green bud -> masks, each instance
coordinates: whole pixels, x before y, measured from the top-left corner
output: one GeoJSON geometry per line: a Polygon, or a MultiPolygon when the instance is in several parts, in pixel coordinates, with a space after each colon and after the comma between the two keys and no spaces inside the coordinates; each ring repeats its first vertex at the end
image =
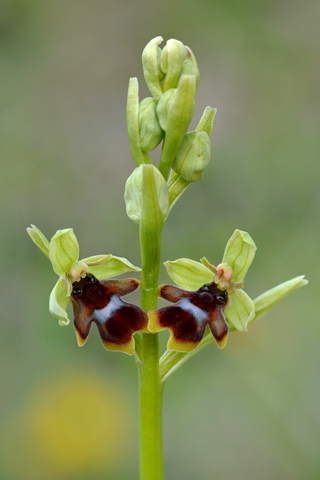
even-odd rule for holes
{"type": "Polygon", "coordinates": [[[51,292],[49,302],[49,310],[51,314],[55,317],[59,319],[60,326],[64,326],[69,324],[69,319],[66,311],[68,303],[72,288],[71,281],[65,276],[60,277],[55,286],[51,292]]]}
{"type": "Polygon", "coordinates": [[[140,102],[139,111],[139,126],[140,142],[141,150],[147,152],[154,150],[160,143],[163,139],[164,133],[160,126],[158,118],[156,112],[156,102],[152,97],[148,97],[140,102]]]}
{"type": "Polygon", "coordinates": [[[228,323],[233,326],[236,330],[241,331],[247,331],[247,326],[254,317],[255,313],[255,309],[254,304],[250,297],[242,290],[234,290],[230,296],[229,302],[225,310],[225,315],[228,323]]]}
{"type": "Polygon", "coordinates": [[[156,111],[160,126],[163,131],[167,131],[168,129],[169,114],[168,114],[171,104],[172,100],[174,100],[175,96],[174,96],[177,90],[172,88],[163,94],[157,106],[156,111]]]}
{"type": "Polygon", "coordinates": [[[174,129],[178,130],[180,137],[183,131],[183,138],[187,131],[191,121],[194,111],[195,83],[195,77],[186,75],[181,77],[178,88],[169,90],[164,94],[162,96],[157,106],[157,113],[162,130],[166,132],[174,129]]]}
{"type": "MultiPolygon", "coordinates": [[[[165,92],[172,88],[177,88],[182,71],[182,67],[187,55],[187,50],[183,43],[179,41],[174,39],[167,40],[167,45],[163,48],[161,60],[161,69],[165,76],[163,82],[163,91],[165,92]]],[[[186,74],[190,74],[187,71],[186,74]]]]}
{"type": "Polygon", "coordinates": [[[30,225],[32,226],[27,228],[27,232],[33,241],[40,250],[49,258],[49,242],[45,236],[36,226],[32,225],[30,225]]]}
{"type": "Polygon", "coordinates": [[[187,54],[182,66],[181,73],[181,74],[186,75],[194,75],[196,79],[196,88],[198,85],[200,76],[198,67],[196,59],[192,51],[189,47],[185,46],[187,54]]]}
{"type": "Polygon", "coordinates": [[[210,160],[210,140],[207,133],[203,132],[199,133],[195,131],[186,134],[179,150],[172,164],[172,169],[184,179],[188,182],[194,182],[198,181],[203,177],[204,171],[210,160]]]}
{"type": "Polygon", "coordinates": [[[205,266],[201,263],[190,259],[185,258],[181,258],[175,261],[168,261],[164,263],[168,274],[175,283],[183,289],[193,291],[198,290],[202,285],[213,282],[213,273],[205,266]]]}
{"type": "Polygon", "coordinates": [[[273,306],[282,299],[294,290],[309,283],[304,277],[304,274],[282,283],[275,287],[265,292],[259,296],[254,300],[255,310],[256,313],[255,317],[251,319],[251,322],[261,318],[266,315],[273,306]]]}
{"type": "Polygon", "coordinates": [[[136,223],[140,223],[143,213],[143,209],[148,207],[148,202],[155,207],[152,209],[154,210],[153,214],[160,216],[159,221],[163,223],[168,215],[169,209],[169,197],[167,184],[163,177],[157,168],[152,165],[140,165],[131,175],[126,182],[125,191],[125,199],[127,215],[130,219],[136,223]]]}
{"type": "Polygon", "coordinates": [[[243,280],[252,262],[255,255],[256,246],[253,240],[250,235],[246,232],[236,229],[231,237],[228,241],[225,250],[222,262],[228,264],[232,269],[234,282],[239,282],[243,280]]]}
{"type": "Polygon", "coordinates": [[[62,230],[58,230],[52,238],[50,242],[49,249],[49,257],[54,270],[59,276],[69,271],[73,264],[77,262],[79,255],[79,247],[78,242],[74,234],[73,229],[66,229],[62,230]]]}
{"type": "Polygon", "coordinates": [[[163,92],[162,87],[160,83],[163,78],[163,74],[160,68],[160,65],[162,52],[158,45],[163,41],[163,37],[159,36],[151,40],[146,46],[143,51],[142,56],[143,71],[145,80],[150,91],[154,98],[157,100],[160,98],[163,92]]]}
{"type": "Polygon", "coordinates": [[[157,107],[157,113],[161,127],[166,133],[160,159],[159,169],[164,177],[167,178],[172,162],[176,155],[186,134],[192,118],[194,110],[194,100],[196,87],[195,76],[182,75],[180,79],[178,88],[170,90],[163,95],[160,100],[157,107]]]}

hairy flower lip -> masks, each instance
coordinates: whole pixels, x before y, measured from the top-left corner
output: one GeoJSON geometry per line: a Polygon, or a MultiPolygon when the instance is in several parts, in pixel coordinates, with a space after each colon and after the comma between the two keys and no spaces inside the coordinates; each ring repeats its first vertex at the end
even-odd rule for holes
{"type": "Polygon", "coordinates": [[[92,275],[87,275],[79,281],[73,283],[73,289],[71,295],[74,313],[74,326],[78,344],[79,346],[83,346],[86,342],[91,329],[92,323],[96,324],[103,346],[110,351],[120,351],[132,355],[135,349],[135,345],[133,334],[139,331],[147,331],[148,318],[146,313],[139,307],[123,301],[121,296],[131,293],[139,287],[140,283],[137,279],[113,280],[99,280],[92,275]]]}
{"type": "Polygon", "coordinates": [[[196,348],[203,338],[207,327],[209,327],[219,347],[223,348],[227,342],[228,332],[228,326],[224,314],[224,310],[228,302],[228,295],[226,291],[220,289],[214,282],[201,286],[197,291],[187,291],[171,285],[162,285],[159,289],[159,296],[175,304],[176,305],[166,307],[148,312],[149,321],[148,328],[151,332],[157,332],[162,330],[168,328],[171,334],[168,343],[168,349],[177,351],[190,352],[196,348]]]}

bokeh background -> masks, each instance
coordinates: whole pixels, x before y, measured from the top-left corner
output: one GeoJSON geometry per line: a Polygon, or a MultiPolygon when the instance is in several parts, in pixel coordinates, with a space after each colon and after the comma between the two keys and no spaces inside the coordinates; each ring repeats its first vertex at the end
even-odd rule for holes
{"type": "MultiPolygon", "coordinates": [[[[73,227],[79,240],[82,257],[99,253],[113,253],[139,264],[138,228],[126,217],[123,198],[124,183],[134,167],[127,142],[125,108],[129,76],[139,77],[141,98],[148,95],[142,74],[141,53],[146,43],[155,36],[179,39],[192,48],[198,60],[201,77],[196,97],[195,126],[206,104],[218,108],[213,135],[212,159],[203,181],[190,186],[169,217],[163,236],[163,260],[184,257],[198,259],[205,254],[214,264],[220,261],[225,244],[235,228],[249,231],[259,248],[246,280],[246,291],[253,297],[276,284],[303,273],[311,282],[278,305],[266,318],[252,325],[247,334],[232,333],[223,352],[212,345],[195,357],[168,380],[164,398],[164,445],[166,478],[178,480],[211,479],[223,480],[316,479],[320,478],[319,341],[320,336],[318,271],[319,265],[319,55],[319,1],[288,0],[196,0],[132,1],[74,0],[63,1],[3,0],[0,5],[1,125],[1,349],[0,477],[6,480],[125,480],[138,478],[137,377],[133,358],[104,351],[94,328],[84,349],[78,349],[72,327],[60,328],[48,311],[48,295],[57,279],[46,259],[27,237],[25,228],[33,222],[50,238],[58,228],[73,227]]],[[[168,335],[164,331],[160,336],[164,346],[168,335]]],[[[170,281],[162,270],[160,282],[170,281]]]]}

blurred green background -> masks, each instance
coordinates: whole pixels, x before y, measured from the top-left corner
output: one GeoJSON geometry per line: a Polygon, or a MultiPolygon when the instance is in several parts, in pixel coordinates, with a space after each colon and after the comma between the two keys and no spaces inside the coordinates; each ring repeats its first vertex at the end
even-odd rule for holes
{"type": "MultiPolygon", "coordinates": [[[[212,160],[202,181],[190,187],[170,215],[163,234],[163,259],[208,257],[214,264],[221,260],[225,243],[236,227],[250,232],[258,247],[256,258],[246,279],[246,290],[252,297],[289,278],[304,273],[311,282],[279,304],[269,316],[253,325],[247,334],[233,333],[222,352],[213,344],[189,362],[167,381],[164,399],[164,449],[166,479],[267,480],[271,478],[286,480],[316,479],[320,478],[319,347],[320,332],[318,279],[320,139],[319,134],[319,23],[320,5],[319,1],[198,0],[132,1],[73,0],[64,1],[4,0],[0,4],[1,118],[1,338],[0,477],[6,480],[133,480],[138,478],[137,377],[133,358],[103,350],[95,328],[83,350],[77,347],[72,326],[61,328],[48,312],[48,295],[57,279],[48,262],[27,236],[25,228],[33,222],[50,238],[58,228],[73,227],[81,245],[81,257],[99,253],[113,253],[139,264],[138,228],[125,215],[123,196],[125,180],[134,168],[127,142],[125,108],[129,76],[139,77],[141,98],[148,95],[142,74],[141,51],[149,40],[158,35],[181,40],[192,48],[198,60],[201,77],[197,93],[193,129],[207,104],[218,108],[213,134],[212,160]]],[[[170,281],[163,270],[160,282],[170,281]]],[[[168,335],[163,332],[161,338],[164,346],[168,335]]]]}

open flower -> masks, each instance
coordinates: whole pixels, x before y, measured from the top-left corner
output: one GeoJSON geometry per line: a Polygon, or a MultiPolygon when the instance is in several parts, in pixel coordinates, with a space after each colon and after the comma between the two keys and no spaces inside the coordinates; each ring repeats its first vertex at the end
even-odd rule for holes
{"type": "Polygon", "coordinates": [[[111,255],[97,255],[79,260],[79,245],[72,229],[58,230],[49,242],[40,230],[33,225],[26,230],[34,242],[38,247],[49,259],[55,272],[60,276],[50,295],[49,306],[50,313],[58,319],[61,326],[70,324],[66,309],[71,296],[75,317],[74,324],[79,346],[85,343],[93,321],[97,324],[104,346],[110,350],[120,350],[132,354],[134,349],[134,341],[131,334],[145,328],[147,323],[147,315],[139,308],[140,322],[135,319],[129,325],[124,317],[120,323],[116,334],[113,326],[113,333],[106,334],[107,329],[106,321],[111,329],[111,316],[119,317],[120,311],[127,319],[127,313],[129,306],[136,316],[138,307],[125,303],[120,299],[120,295],[124,295],[133,291],[139,286],[139,281],[134,279],[119,281],[105,279],[130,271],[140,271],[140,269],[124,258],[111,255]],[[88,304],[89,292],[97,299],[97,304],[93,309],[93,304],[88,304]],[[97,313],[102,308],[104,312],[97,313]]]}
{"type": "Polygon", "coordinates": [[[245,275],[254,257],[256,246],[248,233],[236,230],[228,242],[221,264],[216,267],[209,263],[207,259],[203,258],[200,263],[189,259],[182,259],[165,263],[169,276],[184,290],[168,285],[161,286],[159,290],[159,296],[176,304],[175,305],[149,312],[149,330],[155,332],[169,327],[171,334],[168,344],[168,349],[187,352],[193,350],[200,343],[208,325],[220,349],[225,346],[228,334],[228,324],[239,330],[246,330],[248,322],[254,315],[254,304],[248,295],[241,289],[245,275]]]}
{"type": "Polygon", "coordinates": [[[254,242],[248,233],[236,229],[226,245],[222,262],[216,267],[205,258],[201,258],[201,263],[190,259],[182,258],[172,262],[165,262],[167,272],[180,288],[169,285],[160,286],[158,295],[176,305],[148,312],[149,319],[148,330],[155,332],[168,328],[171,334],[168,343],[168,349],[185,352],[194,350],[205,335],[205,331],[208,326],[220,349],[226,344],[228,331],[233,330],[246,331],[249,323],[263,316],[279,301],[294,290],[308,283],[304,276],[299,276],[280,284],[258,296],[254,301],[242,290],[245,276],[254,258],[256,247],[254,242]]]}

